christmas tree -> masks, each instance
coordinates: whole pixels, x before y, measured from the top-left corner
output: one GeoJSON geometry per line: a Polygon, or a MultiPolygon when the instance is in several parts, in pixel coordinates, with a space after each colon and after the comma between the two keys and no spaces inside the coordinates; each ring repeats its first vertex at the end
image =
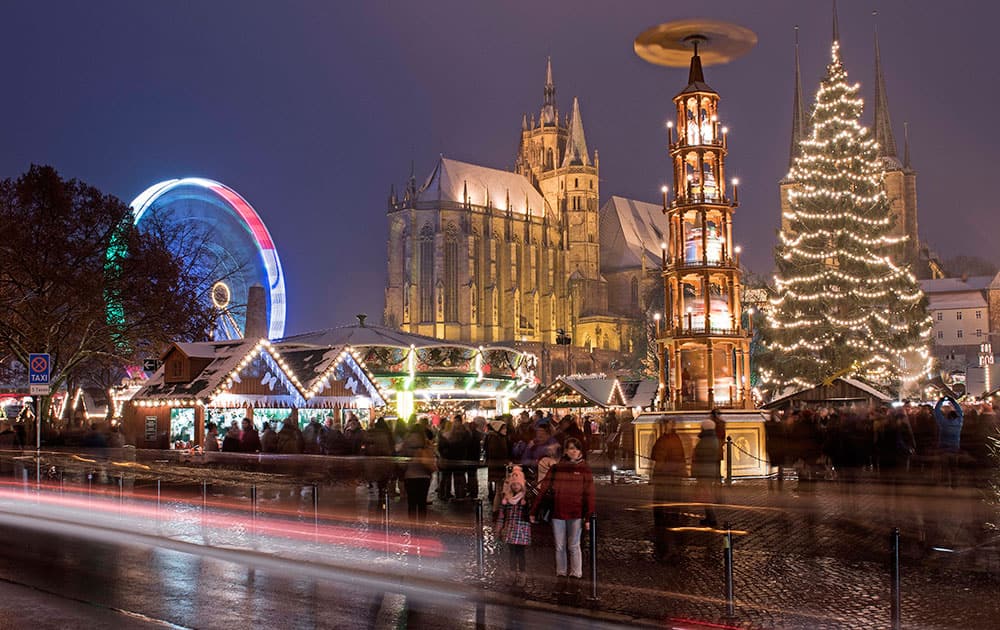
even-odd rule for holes
{"type": "Polygon", "coordinates": [[[791,211],[785,215],[789,226],[780,233],[776,256],[775,296],[770,303],[761,376],[772,386],[811,386],[836,376],[861,376],[873,382],[893,387],[910,382],[929,372],[931,322],[920,286],[907,265],[894,263],[904,239],[890,236],[893,221],[883,183],[883,168],[877,156],[877,145],[860,121],[863,104],[857,84],[848,84],[847,73],[840,59],[838,42],[833,42],[831,62],[818,91],[812,112],[810,137],[802,141],[800,155],[796,158],[788,178],[798,184],[789,195],[791,211]]]}

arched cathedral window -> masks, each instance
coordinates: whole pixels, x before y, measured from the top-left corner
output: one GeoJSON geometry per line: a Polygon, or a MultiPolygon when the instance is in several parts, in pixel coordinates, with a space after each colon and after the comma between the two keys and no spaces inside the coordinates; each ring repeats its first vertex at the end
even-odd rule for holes
{"type": "Polygon", "coordinates": [[[419,270],[420,322],[430,322],[434,320],[434,231],[428,223],[421,229],[419,245],[419,270]]]}
{"type": "Polygon", "coordinates": [[[444,320],[449,321],[458,321],[458,317],[459,255],[458,230],[454,223],[448,223],[445,229],[444,260],[444,320]]]}

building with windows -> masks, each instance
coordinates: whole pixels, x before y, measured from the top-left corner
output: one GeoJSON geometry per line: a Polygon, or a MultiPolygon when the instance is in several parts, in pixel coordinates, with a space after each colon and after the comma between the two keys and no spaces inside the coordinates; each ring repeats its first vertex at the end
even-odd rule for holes
{"type": "Polygon", "coordinates": [[[934,353],[940,367],[947,371],[960,370],[979,365],[980,345],[993,342],[992,335],[1000,332],[1000,273],[995,276],[975,276],[960,278],[929,279],[921,281],[921,287],[927,297],[929,310],[933,323],[932,336],[934,353]]]}

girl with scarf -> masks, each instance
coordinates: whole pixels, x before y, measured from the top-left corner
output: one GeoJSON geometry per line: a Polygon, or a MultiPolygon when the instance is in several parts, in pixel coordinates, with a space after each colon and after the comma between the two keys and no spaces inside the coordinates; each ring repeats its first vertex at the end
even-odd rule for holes
{"type": "Polygon", "coordinates": [[[526,499],[526,484],[524,475],[520,466],[515,465],[511,467],[503,486],[501,502],[497,517],[496,529],[499,539],[508,546],[510,558],[510,568],[515,586],[524,587],[526,583],[526,549],[531,543],[531,528],[527,519],[528,506],[526,499]]]}

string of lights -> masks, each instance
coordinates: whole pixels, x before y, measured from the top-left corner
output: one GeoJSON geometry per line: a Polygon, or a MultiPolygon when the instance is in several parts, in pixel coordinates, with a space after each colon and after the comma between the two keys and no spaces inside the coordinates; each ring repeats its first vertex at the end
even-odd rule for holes
{"type": "Polygon", "coordinates": [[[863,106],[858,83],[850,84],[835,41],[826,75],[817,91],[811,115],[811,134],[800,143],[800,152],[788,174],[795,186],[789,193],[790,210],[784,213],[787,227],[781,231],[775,257],[778,271],[774,278],[776,294],[770,301],[760,375],[763,383],[778,388],[791,386],[811,387],[834,374],[851,374],[891,387],[910,382],[931,370],[929,344],[931,323],[923,293],[908,265],[896,262],[907,239],[890,235],[894,222],[884,184],[884,167],[878,157],[878,145],[860,121],[863,106]]]}

